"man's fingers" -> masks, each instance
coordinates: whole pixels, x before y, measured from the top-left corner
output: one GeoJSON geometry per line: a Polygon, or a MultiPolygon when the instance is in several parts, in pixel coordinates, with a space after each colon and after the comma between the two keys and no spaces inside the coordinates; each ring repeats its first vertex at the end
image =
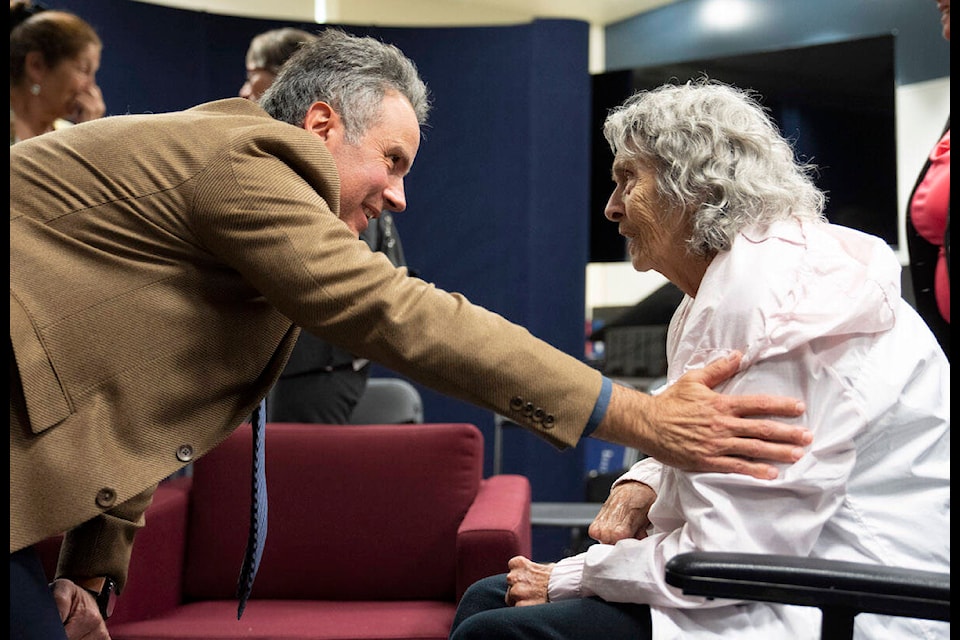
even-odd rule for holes
{"type": "Polygon", "coordinates": [[[728,455],[739,458],[762,460],[787,463],[793,463],[803,457],[805,451],[802,447],[798,447],[787,444],[779,444],[747,439],[738,439],[728,455]]]}
{"type": "Polygon", "coordinates": [[[732,377],[738,370],[740,362],[742,358],[742,354],[735,351],[726,357],[716,359],[701,369],[686,373],[690,378],[712,388],[732,377]]]}
{"type": "Polygon", "coordinates": [[[763,480],[771,480],[777,478],[779,474],[777,467],[766,463],[735,457],[718,457],[710,461],[711,471],[723,473],[736,473],[751,476],[763,480]]]}
{"type": "MultiPolygon", "coordinates": [[[[795,399],[777,396],[757,395],[747,396],[726,396],[730,411],[741,416],[775,415],[790,417],[800,416],[805,410],[804,404],[795,399]]],[[[737,373],[742,356],[739,352],[734,352],[730,355],[713,361],[701,369],[688,372],[683,377],[693,382],[699,382],[712,389],[719,384],[727,380],[737,373]]]]}
{"type": "MultiPolygon", "coordinates": [[[[813,439],[812,433],[806,427],[791,425],[770,420],[737,418],[727,418],[722,421],[729,423],[729,431],[738,439],[734,442],[737,450],[721,451],[726,454],[739,455],[761,458],[767,458],[768,446],[778,449],[781,444],[803,447],[809,445],[813,439]]],[[[780,461],[791,461],[778,457],[769,459],[780,461]]]]}
{"type": "MultiPolygon", "coordinates": [[[[805,410],[804,404],[796,399],[776,396],[756,395],[749,396],[727,396],[730,411],[740,416],[776,415],[778,416],[793,417],[801,415],[805,410]]],[[[727,380],[737,373],[742,356],[739,352],[733,352],[728,357],[716,359],[701,369],[689,372],[684,376],[692,381],[699,382],[712,389],[719,384],[727,380]]]]}
{"type": "Polygon", "coordinates": [[[727,400],[731,411],[740,416],[749,416],[772,415],[788,417],[795,417],[803,414],[805,407],[804,403],[795,399],[778,396],[756,395],[746,396],[728,396],[727,400]]]}
{"type": "MultiPolygon", "coordinates": [[[[735,437],[723,441],[716,455],[703,459],[710,472],[734,473],[745,474],[761,479],[775,479],[779,474],[777,467],[764,461],[794,463],[806,454],[804,448],[787,443],[777,443],[745,437],[735,437]]],[[[810,436],[809,432],[803,431],[805,436],[810,436]]]]}

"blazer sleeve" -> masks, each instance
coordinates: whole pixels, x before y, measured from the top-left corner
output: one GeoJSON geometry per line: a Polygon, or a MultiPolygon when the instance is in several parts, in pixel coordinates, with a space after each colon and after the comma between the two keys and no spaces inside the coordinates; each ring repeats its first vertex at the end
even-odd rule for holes
{"type": "Polygon", "coordinates": [[[118,593],[122,592],[126,582],[135,533],[145,525],[144,513],[151,503],[157,484],[135,497],[100,515],[66,532],[61,548],[56,574],[57,578],[78,578],[98,576],[108,576],[116,580],[118,593]]]}
{"type": "Polygon", "coordinates": [[[472,303],[462,294],[444,291],[393,266],[383,252],[374,252],[338,218],[339,191],[335,165],[323,145],[307,133],[278,137],[271,127],[258,135],[254,127],[233,141],[228,161],[204,173],[194,201],[199,214],[193,222],[197,235],[208,249],[239,272],[274,307],[306,331],[349,352],[378,363],[436,391],[503,415],[561,448],[577,445],[602,386],[600,372],[534,336],[526,329],[472,303]]]}

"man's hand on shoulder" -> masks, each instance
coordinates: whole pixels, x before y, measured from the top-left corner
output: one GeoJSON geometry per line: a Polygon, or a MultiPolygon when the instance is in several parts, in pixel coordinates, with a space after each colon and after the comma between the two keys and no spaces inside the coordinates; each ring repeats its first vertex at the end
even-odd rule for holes
{"type": "Polygon", "coordinates": [[[727,396],[716,393],[712,388],[737,373],[741,355],[735,352],[731,357],[716,360],[702,369],[686,373],[656,398],[615,384],[608,411],[593,437],[634,447],[667,465],[688,471],[740,473],[762,479],[776,479],[779,470],[770,462],[793,463],[805,454],[803,447],[812,442],[812,434],[804,427],[782,423],[768,418],[750,418],[757,415],[797,417],[805,411],[803,404],[795,399],[767,395],[727,396]]]}

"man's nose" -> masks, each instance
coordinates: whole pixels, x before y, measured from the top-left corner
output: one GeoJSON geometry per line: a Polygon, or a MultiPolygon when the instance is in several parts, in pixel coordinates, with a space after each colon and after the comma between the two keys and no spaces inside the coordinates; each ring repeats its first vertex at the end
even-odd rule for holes
{"type": "Polygon", "coordinates": [[[405,192],[402,177],[392,181],[388,186],[384,193],[387,209],[393,212],[400,212],[404,211],[406,207],[405,192]]]}

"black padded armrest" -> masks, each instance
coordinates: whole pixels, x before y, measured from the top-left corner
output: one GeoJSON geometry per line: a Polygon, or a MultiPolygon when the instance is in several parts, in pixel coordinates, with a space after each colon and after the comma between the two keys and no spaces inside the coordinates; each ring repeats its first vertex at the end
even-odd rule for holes
{"type": "Polygon", "coordinates": [[[675,556],[666,564],[666,581],[686,594],[717,598],[773,602],[825,608],[838,608],[861,612],[950,621],[950,574],[870,564],[778,555],[719,552],[690,552],[675,556]]]}

